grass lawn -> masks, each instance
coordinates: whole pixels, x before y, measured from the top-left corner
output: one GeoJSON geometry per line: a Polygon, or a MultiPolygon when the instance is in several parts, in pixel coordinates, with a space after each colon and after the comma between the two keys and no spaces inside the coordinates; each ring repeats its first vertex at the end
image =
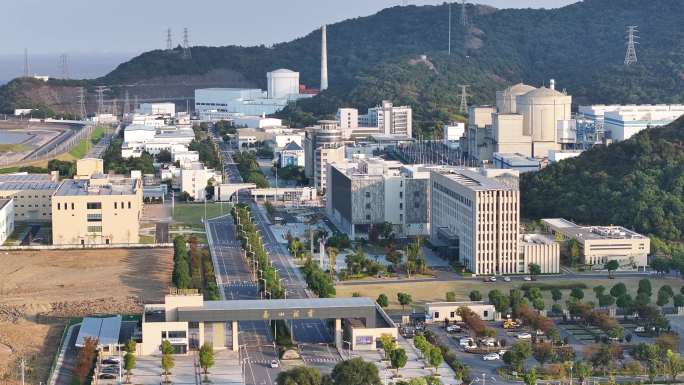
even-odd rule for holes
{"type": "MultiPolygon", "coordinates": [[[[412,296],[413,306],[421,308],[427,302],[445,301],[447,292],[451,291],[455,292],[457,301],[467,301],[470,291],[479,290],[485,300],[490,290],[497,289],[507,294],[511,288],[516,288],[520,286],[521,282],[500,282],[494,283],[484,282],[479,279],[465,279],[453,281],[416,282],[389,281],[376,284],[352,285],[336,285],[337,297],[352,297],[353,293],[357,292],[366,297],[377,298],[380,293],[388,296],[390,309],[402,309],[397,300],[397,293],[404,292],[412,296]]],[[[552,282],[579,282],[584,283],[588,286],[584,291],[585,296],[583,301],[591,301],[598,303],[592,288],[599,285],[605,286],[607,293],[613,285],[619,282],[624,283],[632,297],[636,296],[637,285],[639,278],[599,279],[559,279],[552,282]]],[[[652,289],[652,303],[656,302],[658,289],[665,284],[670,285],[675,293],[679,293],[684,281],[680,279],[651,279],[652,289]]],[[[547,310],[553,305],[550,291],[546,290],[542,292],[547,310]]],[[[562,290],[563,297],[559,303],[565,308],[565,301],[569,298],[570,290],[562,290]]]]}
{"type": "MultiPolygon", "coordinates": [[[[205,211],[205,205],[202,203],[176,203],[173,215],[173,220],[177,223],[192,227],[194,229],[204,229],[202,221],[205,211]]],[[[230,208],[228,204],[212,203],[207,203],[206,208],[207,218],[210,219],[230,212],[230,208]],[[222,207],[223,213],[221,210],[222,207]]]]}
{"type": "Polygon", "coordinates": [[[92,145],[97,143],[104,136],[105,132],[104,127],[96,127],[88,137],[83,139],[74,147],[68,153],[74,157],[74,158],[79,159],[83,158],[87,153],[89,149],[92,145]]]}
{"type": "Polygon", "coordinates": [[[29,148],[28,147],[22,144],[0,144],[0,152],[20,152],[25,151],[29,148]]]}

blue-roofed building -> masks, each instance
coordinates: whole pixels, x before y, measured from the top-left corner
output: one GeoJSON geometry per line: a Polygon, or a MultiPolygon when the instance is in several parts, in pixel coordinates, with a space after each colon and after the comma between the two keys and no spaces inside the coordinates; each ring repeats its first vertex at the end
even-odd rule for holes
{"type": "Polygon", "coordinates": [[[305,152],[303,148],[298,144],[293,141],[287,144],[280,152],[279,157],[279,167],[282,168],[290,166],[303,167],[305,166],[305,152]]]}

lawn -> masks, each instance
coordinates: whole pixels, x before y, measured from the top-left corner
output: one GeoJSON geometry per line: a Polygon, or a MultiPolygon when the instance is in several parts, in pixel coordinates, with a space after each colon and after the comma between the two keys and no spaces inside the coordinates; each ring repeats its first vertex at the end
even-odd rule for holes
{"type": "MultiPolygon", "coordinates": [[[[202,203],[177,203],[175,207],[173,215],[174,222],[192,227],[194,229],[205,229],[202,220],[205,214],[205,205],[202,203]]],[[[206,203],[206,214],[209,219],[231,212],[228,204],[214,203],[206,203]]]]}
{"type": "MultiPolygon", "coordinates": [[[[397,300],[397,292],[404,292],[412,295],[413,305],[421,309],[426,302],[445,301],[447,291],[455,292],[457,301],[467,301],[470,291],[478,289],[486,301],[489,290],[497,289],[507,294],[511,288],[516,288],[520,286],[521,282],[500,282],[494,283],[484,282],[479,279],[463,279],[452,281],[430,281],[426,282],[386,281],[376,284],[350,285],[336,285],[337,297],[350,297],[356,292],[366,297],[377,298],[379,294],[385,294],[389,299],[389,308],[394,309],[402,309],[397,300]]],[[[606,286],[608,292],[614,284],[621,282],[625,284],[630,294],[635,297],[639,278],[623,278],[611,280],[607,279],[566,279],[558,278],[555,282],[569,282],[584,283],[588,286],[584,291],[585,296],[583,300],[598,303],[591,288],[600,285],[606,286]]],[[[665,284],[670,285],[675,293],[679,292],[684,283],[681,279],[651,279],[653,296],[651,301],[655,302],[659,288],[665,284]]],[[[542,291],[546,308],[550,309],[553,303],[550,291],[542,291]]],[[[562,290],[563,297],[559,303],[565,308],[565,301],[569,298],[570,290],[562,290]]]]}
{"type": "Polygon", "coordinates": [[[29,148],[28,147],[22,144],[0,144],[0,152],[20,152],[25,151],[29,148]]]}
{"type": "Polygon", "coordinates": [[[98,143],[100,139],[104,136],[105,132],[105,127],[96,127],[88,137],[83,139],[74,147],[68,153],[77,159],[81,159],[85,156],[92,145],[98,143]]]}

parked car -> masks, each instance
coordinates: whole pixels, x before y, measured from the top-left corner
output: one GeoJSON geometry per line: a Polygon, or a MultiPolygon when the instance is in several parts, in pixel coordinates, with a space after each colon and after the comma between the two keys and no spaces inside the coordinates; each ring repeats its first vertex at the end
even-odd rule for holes
{"type": "Polygon", "coordinates": [[[116,357],[111,357],[103,360],[100,362],[104,365],[118,365],[120,362],[118,358],[116,357]]]}
{"type": "Polygon", "coordinates": [[[520,333],[516,335],[516,338],[521,339],[531,339],[532,337],[533,336],[529,333],[525,332],[524,333],[520,333]]]}
{"type": "Polygon", "coordinates": [[[277,360],[272,360],[270,363],[270,367],[273,368],[278,368],[279,366],[279,361],[277,360]]]}
{"type": "Polygon", "coordinates": [[[498,353],[500,357],[504,357],[502,356],[508,351],[504,349],[500,349],[498,353]]]}
{"type": "Polygon", "coordinates": [[[506,276],[502,279],[506,282],[511,282],[511,278],[507,276],[506,276]]]}
{"type": "Polygon", "coordinates": [[[99,374],[98,377],[100,379],[107,379],[112,380],[117,379],[117,376],[113,374],[109,373],[101,373],[103,374],[99,374]]]}
{"type": "Polygon", "coordinates": [[[490,353],[483,356],[483,360],[488,361],[499,360],[500,358],[499,354],[497,353],[490,353]]]}
{"type": "Polygon", "coordinates": [[[473,338],[467,337],[465,338],[461,338],[459,341],[459,345],[464,347],[468,347],[475,344],[473,338]]]}
{"type": "Polygon", "coordinates": [[[496,282],[497,280],[498,279],[494,276],[491,276],[489,279],[490,282],[496,282]]]}
{"type": "Polygon", "coordinates": [[[455,333],[457,332],[461,332],[462,330],[462,328],[458,325],[450,325],[446,327],[446,331],[449,332],[455,333]]]}
{"type": "Polygon", "coordinates": [[[496,346],[496,339],[491,337],[487,337],[489,338],[484,338],[480,340],[481,344],[485,346],[490,347],[496,346]]]}
{"type": "Polygon", "coordinates": [[[527,281],[532,281],[532,278],[530,276],[526,276],[522,278],[524,279],[522,280],[527,281]]]}
{"type": "Polygon", "coordinates": [[[637,326],[634,330],[634,332],[639,333],[644,333],[646,330],[644,326],[637,326]]]}

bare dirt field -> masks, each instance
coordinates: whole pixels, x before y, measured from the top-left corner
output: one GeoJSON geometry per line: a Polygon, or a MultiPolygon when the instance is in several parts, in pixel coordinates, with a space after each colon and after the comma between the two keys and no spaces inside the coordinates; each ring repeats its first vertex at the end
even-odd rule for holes
{"type": "Polygon", "coordinates": [[[172,249],[108,249],[101,250],[29,251],[0,253],[0,307],[0,383],[14,380],[17,373],[15,369],[18,358],[23,356],[29,361],[29,382],[45,381],[65,324],[59,321],[45,322],[45,318],[82,316],[92,314],[140,313],[142,303],[162,300],[169,287],[172,267],[172,249]]]}

